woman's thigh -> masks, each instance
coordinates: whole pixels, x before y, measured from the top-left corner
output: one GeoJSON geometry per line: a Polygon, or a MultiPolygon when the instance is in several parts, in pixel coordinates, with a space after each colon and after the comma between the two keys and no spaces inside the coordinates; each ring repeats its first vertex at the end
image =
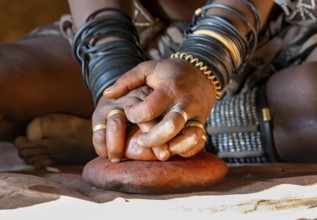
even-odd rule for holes
{"type": "Polygon", "coordinates": [[[294,162],[317,162],[317,94],[317,62],[312,62],[282,70],[271,77],[268,82],[266,87],[267,97],[273,120],[273,133],[276,149],[280,157],[283,161],[294,162]]]}
{"type": "Polygon", "coordinates": [[[69,43],[61,37],[55,36],[45,36],[33,38],[10,44],[6,43],[0,44],[0,54],[1,58],[0,63],[0,110],[2,123],[0,123],[0,137],[6,133],[13,132],[21,125],[23,125],[33,118],[57,112],[72,114],[83,117],[90,117],[94,108],[89,90],[85,87],[82,81],[80,68],[71,55],[69,43]]]}

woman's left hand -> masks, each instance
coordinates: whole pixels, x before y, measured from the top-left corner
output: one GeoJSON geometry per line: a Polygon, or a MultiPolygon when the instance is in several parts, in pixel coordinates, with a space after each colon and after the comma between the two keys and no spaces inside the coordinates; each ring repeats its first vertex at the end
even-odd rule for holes
{"type": "Polygon", "coordinates": [[[153,89],[153,92],[146,97],[142,102],[132,105],[126,106],[125,110],[128,120],[134,123],[143,123],[163,116],[162,120],[160,121],[147,132],[138,137],[137,142],[141,147],[154,146],[159,146],[169,142],[169,148],[172,154],[178,154],[182,156],[191,156],[195,154],[204,147],[205,139],[205,130],[201,127],[205,122],[209,114],[215,100],[215,92],[213,86],[208,78],[198,69],[185,61],[177,59],[167,59],[158,61],[153,60],[142,63],[126,73],[117,80],[115,84],[104,92],[104,96],[108,98],[118,98],[124,95],[130,91],[143,85],[147,85],[153,89]],[[194,120],[194,124],[189,122],[194,120]]]}

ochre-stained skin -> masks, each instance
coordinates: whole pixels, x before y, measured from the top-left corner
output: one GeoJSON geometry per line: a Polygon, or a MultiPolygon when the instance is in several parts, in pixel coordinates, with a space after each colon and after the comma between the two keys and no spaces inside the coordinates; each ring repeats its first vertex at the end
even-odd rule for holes
{"type": "Polygon", "coordinates": [[[176,154],[177,152],[180,153],[184,153],[190,150],[193,145],[197,145],[198,143],[197,139],[197,135],[195,134],[191,134],[186,137],[177,144],[176,144],[172,147],[170,149],[171,152],[176,154]]]}
{"type": "Polygon", "coordinates": [[[226,163],[214,155],[206,152],[201,152],[190,158],[182,158],[178,156],[173,157],[167,161],[140,161],[128,160],[118,163],[111,163],[107,158],[98,157],[88,163],[84,168],[82,176],[85,181],[91,185],[107,190],[118,191],[130,193],[147,193],[151,194],[172,193],[180,193],[198,191],[206,189],[223,179],[227,173],[227,168],[226,163]]]}

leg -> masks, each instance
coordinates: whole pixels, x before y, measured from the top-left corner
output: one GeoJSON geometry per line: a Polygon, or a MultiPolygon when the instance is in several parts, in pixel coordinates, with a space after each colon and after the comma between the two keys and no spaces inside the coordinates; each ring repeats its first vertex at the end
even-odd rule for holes
{"type": "Polygon", "coordinates": [[[95,152],[91,141],[92,137],[91,120],[73,115],[65,114],[58,114],[56,113],[36,118],[30,122],[27,128],[26,136],[20,136],[15,139],[15,144],[18,149],[20,157],[28,164],[34,165],[40,167],[42,167],[54,164],[83,164],[97,156],[95,152]]]}
{"type": "MultiPolygon", "coordinates": [[[[266,84],[266,93],[267,103],[271,113],[273,144],[280,160],[284,162],[317,162],[317,138],[315,131],[317,128],[317,100],[316,96],[317,90],[317,76],[314,71],[317,67],[317,62],[312,62],[282,70],[271,77],[266,84]]],[[[267,131],[262,129],[262,108],[256,100],[260,100],[262,97],[255,95],[257,90],[239,94],[231,98],[216,102],[210,117],[207,122],[207,132],[210,136],[210,140],[206,150],[217,152],[220,157],[226,160],[230,163],[261,163],[267,161],[266,156],[269,151],[269,147],[263,138],[267,136],[267,131]]],[[[269,157],[269,161],[273,158],[269,157]]]]}
{"type": "Polygon", "coordinates": [[[1,57],[0,70],[1,77],[0,84],[1,91],[0,96],[0,109],[1,113],[0,134],[1,140],[9,140],[15,137],[18,131],[21,132],[27,123],[33,118],[57,112],[63,112],[89,118],[93,110],[93,104],[88,90],[83,85],[80,74],[80,69],[74,62],[71,56],[69,46],[67,41],[60,37],[40,37],[28,40],[13,44],[0,44],[0,55],[1,57]]]}
{"type": "Polygon", "coordinates": [[[12,141],[17,135],[24,134],[28,123],[32,120],[27,129],[26,137],[18,137],[15,142],[19,150],[20,155],[28,164],[43,165],[47,165],[53,161],[59,163],[75,163],[87,161],[95,156],[91,141],[91,128],[90,117],[94,108],[89,90],[85,88],[81,79],[81,71],[78,65],[74,61],[70,53],[70,47],[68,42],[61,37],[53,36],[46,36],[24,40],[15,44],[0,44],[0,51],[1,58],[0,69],[1,79],[0,108],[1,112],[0,137],[2,141],[12,141]],[[54,113],[66,113],[64,114],[48,115],[54,113]]]}
{"type": "Polygon", "coordinates": [[[317,100],[316,96],[317,90],[317,75],[315,71],[317,67],[317,62],[312,62],[280,71],[269,79],[266,90],[267,92],[267,97],[273,120],[273,135],[276,149],[279,156],[284,162],[317,162],[317,138],[316,134],[317,124],[317,100]]]}

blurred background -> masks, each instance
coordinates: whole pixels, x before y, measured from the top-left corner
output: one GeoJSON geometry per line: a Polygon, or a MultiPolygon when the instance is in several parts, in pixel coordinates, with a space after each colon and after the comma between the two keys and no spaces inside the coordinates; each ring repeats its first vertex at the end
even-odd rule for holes
{"type": "Polygon", "coordinates": [[[39,25],[49,24],[59,20],[62,14],[69,13],[68,3],[67,0],[4,0],[0,0],[0,42],[12,42],[16,41],[39,25]]]}

